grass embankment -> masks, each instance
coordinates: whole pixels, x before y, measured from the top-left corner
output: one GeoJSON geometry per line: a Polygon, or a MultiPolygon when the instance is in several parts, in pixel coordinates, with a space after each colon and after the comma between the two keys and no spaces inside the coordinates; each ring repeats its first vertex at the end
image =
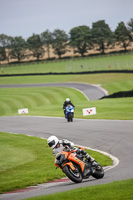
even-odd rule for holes
{"type": "Polygon", "coordinates": [[[64,117],[64,115],[62,107],[64,100],[68,95],[74,103],[76,107],[75,112],[75,118],[102,119],[133,119],[133,98],[125,98],[119,99],[121,98],[113,99],[107,99],[95,101],[87,101],[87,99],[79,92],[73,89],[67,88],[58,87],[56,88],[52,87],[50,88],[14,88],[10,89],[8,88],[2,89],[1,87],[0,92],[0,116],[9,115],[18,115],[18,109],[24,108],[28,108],[29,110],[29,115],[40,116],[47,116],[64,117]],[[96,107],[97,113],[96,115],[89,116],[83,117],[82,110],[83,108],[87,108],[90,107],[96,107]]]}
{"type": "MultiPolygon", "coordinates": [[[[3,69],[4,69],[4,74],[14,74],[33,73],[38,73],[57,72],[75,72],[88,71],[107,70],[120,70],[125,69],[129,70],[133,69],[132,62],[133,64],[133,55],[132,53],[130,54],[126,54],[110,55],[91,57],[84,58],[66,60],[56,61],[51,62],[35,63],[28,64],[24,65],[24,64],[13,65],[13,64],[8,67],[4,67],[3,69]]],[[[0,75],[1,73],[3,70],[1,70],[0,71],[0,75]]]]}
{"type": "MultiPolygon", "coordinates": [[[[5,133],[0,132],[0,188],[0,193],[25,188],[25,187],[35,185],[39,183],[43,183],[52,180],[61,178],[65,176],[63,172],[59,169],[60,170],[56,170],[54,164],[54,157],[52,153],[52,149],[49,148],[47,144],[46,140],[34,137],[29,137],[29,136],[13,134],[5,133]]],[[[88,150],[86,151],[95,158],[102,166],[111,165],[112,165],[112,160],[108,157],[100,153],[94,151],[88,150]]]]}
{"type": "Polygon", "coordinates": [[[82,188],[69,191],[65,192],[59,193],[43,196],[36,197],[32,198],[28,198],[27,200],[64,200],[75,200],[79,199],[90,200],[132,200],[133,198],[133,179],[131,179],[129,180],[119,181],[110,183],[105,185],[100,185],[88,187],[82,187],[82,188]]]}
{"type": "MultiPolygon", "coordinates": [[[[70,97],[72,101],[76,107],[75,113],[75,117],[83,118],[82,113],[82,108],[91,107],[95,106],[97,109],[97,115],[90,116],[85,118],[93,119],[97,118],[98,119],[133,119],[133,103],[132,105],[133,98],[126,98],[108,99],[93,101],[88,102],[82,94],[72,89],[64,88],[58,87],[60,88],[12,88],[8,89],[8,88],[4,89],[0,88],[0,116],[7,115],[17,115],[17,110],[25,107],[29,107],[29,114],[32,115],[58,116],[63,117],[62,105],[66,97],[70,97]]],[[[133,74],[116,74],[103,74],[102,75],[96,74],[90,75],[86,75],[78,76],[80,75],[68,76],[31,76],[23,78],[24,77],[2,77],[0,80],[0,84],[13,84],[22,83],[20,84],[29,83],[34,83],[57,82],[81,82],[97,84],[101,83],[101,86],[109,91],[109,94],[120,91],[127,91],[133,89],[133,74]]]]}

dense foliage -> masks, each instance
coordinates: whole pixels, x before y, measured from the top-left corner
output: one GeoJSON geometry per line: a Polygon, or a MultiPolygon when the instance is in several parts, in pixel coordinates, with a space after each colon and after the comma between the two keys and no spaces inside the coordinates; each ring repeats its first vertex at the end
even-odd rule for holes
{"type": "Polygon", "coordinates": [[[109,24],[106,24],[104,20],[103,20],[93,23],[92,28],[92,38],[93,44],[94,44],[98,45],[99,49],[97,49],[101,51],[101,53],[104,53],[105,52],[105,48],[109,48],[110,45],[113,44],[113,34],[111,30],[108,25],[109,24]]]}
{"type": "Polygon", "coordinates": [[[39,61],[44,55],[46,51],[50,59],[50,48],[53,47],[53,53],[60,58],[64,54],[68,51],[67,46],[74,48],[74,53],[80,53],[83,57],[90,49],[99,50],[102,54],[105,53],[105,49],[113,48],[112,47],[114,44],[119,45],[126,51],[128,47],[133,40],[133,18],[127,24],[127,28],[123,21],[119,23],[114,32],[112,32],[108,24],[107,25],[103,19],[92,24],[92,29],[87,26],[81,26],[75,27],[70,30],[69,34],[66,34],[64,30],[57,29],[52,32],[51,33],[48,29],[39,35],[35,34],[31,36],[26,40],[20,36],[14,37],[8,36],[4,34],[0,34],[0,61],[9,60],[13,58],[18,60],[18,62],[25,58],[29,58],[30,56],[35,57],[39,61]]]}
{"type": "Polygon", "coordinates": [[[42,57],[43,57],[44,52],[45,54],[45,49],[44,51],[41,40],[39,35],[32,34],[34,35],[30,37],[29,37],[27,41],[27,45],[29,46],[27,46],[32,53],[31,55],[34,57],[38,58],[36,59],[38,60],[42,57]]]}
{"type": "Polygon", "coordinates": [[[70,44],[72,47],[76,47],[75,53],[76,52],[77,52],[81,54],[83,57],[84,55],[87,51],[87,50],[91,48],[93,44],[91,40],[91,31],[89,27],[87,26],[78,26],[80,27],[76,27],[72,29],[71,28],[70,35],[70,44]]]}

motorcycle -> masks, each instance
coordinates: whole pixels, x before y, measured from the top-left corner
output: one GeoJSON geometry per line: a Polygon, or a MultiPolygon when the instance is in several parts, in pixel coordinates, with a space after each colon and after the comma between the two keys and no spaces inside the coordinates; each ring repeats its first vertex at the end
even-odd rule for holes
{"type": "Polygon", "coordinates": [[[66,117],[68,122],[72,122],[73,121],[74,113],[74,107],[69,104],[66,108],[65,117],[65,119],[66,117]]]}
{"type": "MultiPolygon", "coordinates": [[[[104,171],[102,167],[98,162],[94,161],[94,164],[88,161],[81,155],[76,153],[76,149],[72,150],[69,149],[69,147],[65,147],[62,152],[61,152],[56,155],[55,161],[54,165],[55,163],[56,168],[60,168],[66,175],[70,180],[76,183],[78,183],[82,182],[83,179],[86,179],[92,176],[97,179],[103,178],[104,174],[104,171]]],[[[83,150],[85,149],[83,148],[82,148],[83,150]]]]}

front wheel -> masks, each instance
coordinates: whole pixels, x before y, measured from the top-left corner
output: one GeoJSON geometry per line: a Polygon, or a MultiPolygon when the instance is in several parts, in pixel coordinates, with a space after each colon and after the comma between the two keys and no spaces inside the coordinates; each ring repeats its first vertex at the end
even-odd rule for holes
{"type": "Polygon", "coordinates": [[[72,115],[70,114],[72,113],[68,113],[67,117],[67,121],[70,122],[71,122],[72,115]]]}
{"type": "Polygon", "coordinates": [[[65,165],[63,169],[64,172],[69,179],[76,183],[78,183],[82,182],[82,175],[80,171],[78,169],[76,165],[74,165],[75,169],[74,171],[69,167],[71,166],[65,165]]]}
{"type": "Polygon", "coordinates": [[[67,122],[70,122],[70,120],[68,116],[67,118],[67,122]]]}
{"type": "Polygon", "coordinates": [[[73,122],[73,113],[69,113],[68,117],[70,122],[73,122]]]}
{"type": "Polygon", "coordinates": [[[99,165],[95,167],[94,172],[93,174],[92,172],[92,176],[97,179],[103,178],[104,176],[104,171],[101,165],[99,165]]]}

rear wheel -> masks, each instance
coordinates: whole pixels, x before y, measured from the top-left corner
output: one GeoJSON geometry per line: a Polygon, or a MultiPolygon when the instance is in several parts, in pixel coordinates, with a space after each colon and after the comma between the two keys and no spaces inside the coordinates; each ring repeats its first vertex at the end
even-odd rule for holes
{"type": "Polygon", "coordinates": [[[69,179],[76,183],[78,183],[82,182],[82,175],[80,171],[79,170],[76,165],[73,164],[75,168],[75,170],[72,170],[69,165],[65,165],[63,169],[64,172],[69,179]]]}
{"type": "Polygon", "coordinates": [[[97,165],[99,166],[96,166],[94,170],[96,172],[92,173],[92,175],[93,177],[97,179],[103,178],[104,176],[104,171],[101,165],[97,165]]]}

